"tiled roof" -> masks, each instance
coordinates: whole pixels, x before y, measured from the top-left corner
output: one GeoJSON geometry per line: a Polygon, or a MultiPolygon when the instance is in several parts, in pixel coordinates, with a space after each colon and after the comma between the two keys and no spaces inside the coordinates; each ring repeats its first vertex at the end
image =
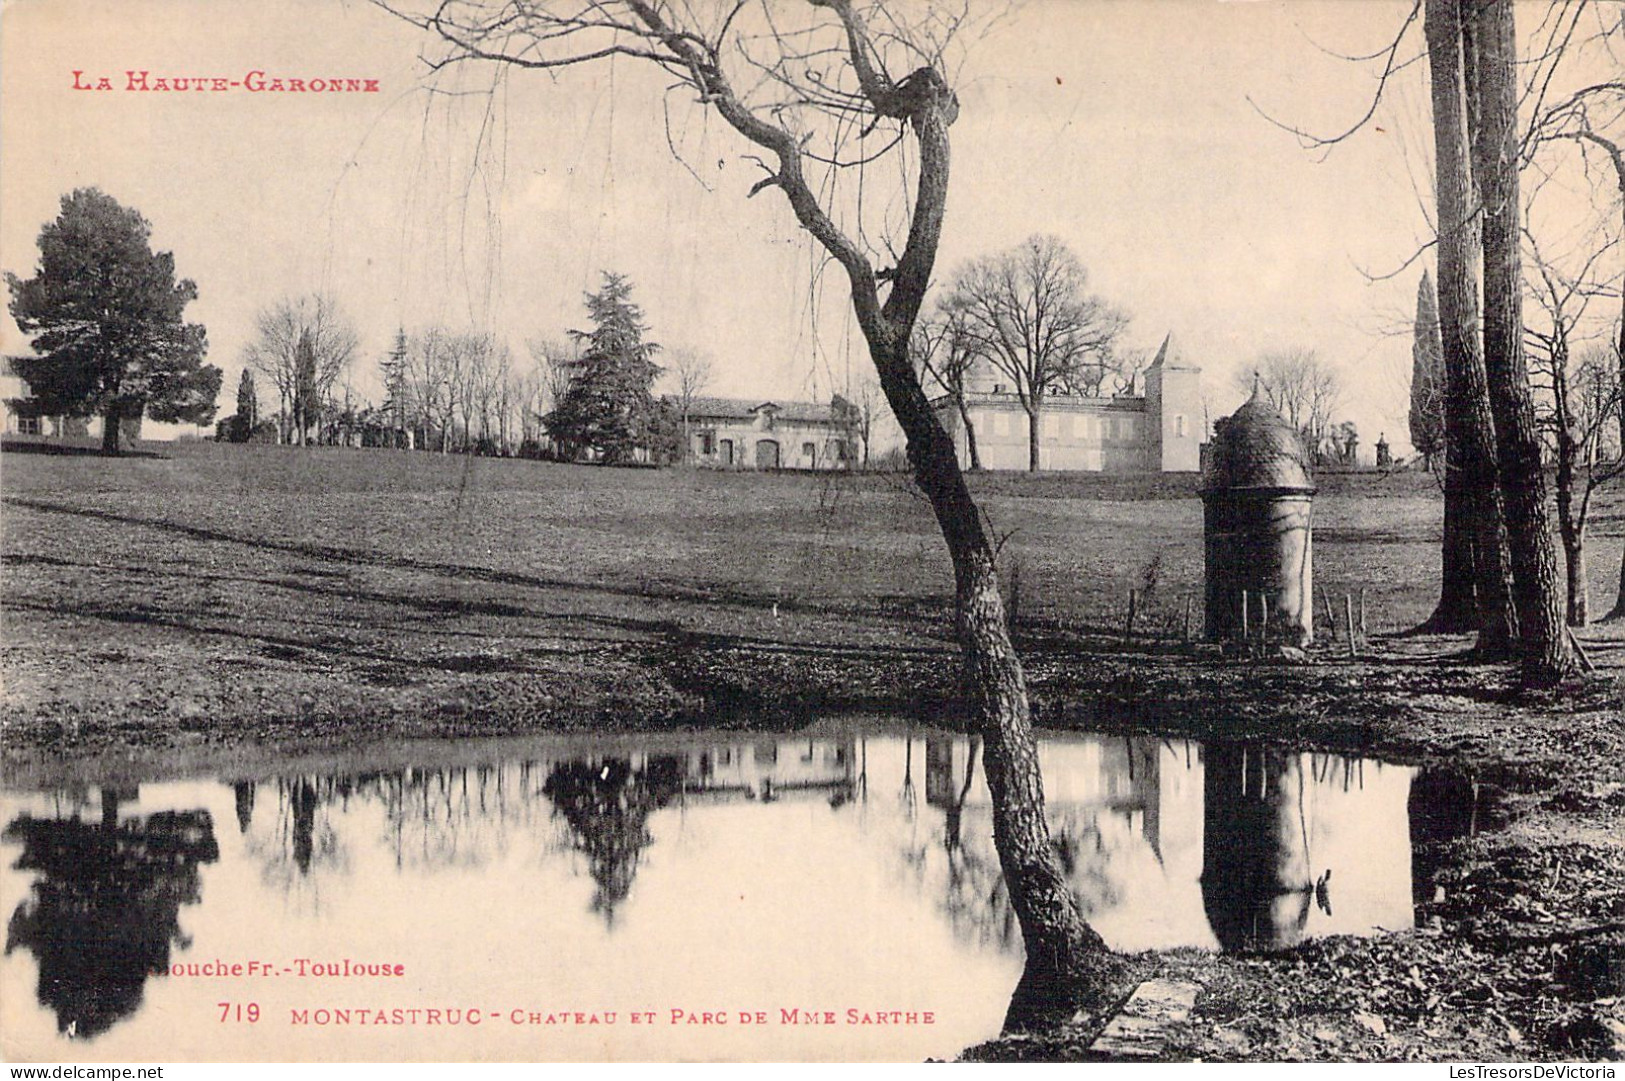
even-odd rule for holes
{"type": "Polygon", "coordinates": [[[830,405],[808,402],[710,397],[697,397],[691,400],[688,411],[691,418],[750,420],[762,409],[771,409],[779,419],[787,421],[816,422],[833,422],[836,418],[830,405]]]}
{"type": "Polygon", "coordinates": [[[1258,394],[1253,397],[1220,425],[1214,439],[1202,485],[1204,491],[1248,489],[1292,489],[1314,491],[1307,458],[1298,432],[1258,394]]]}

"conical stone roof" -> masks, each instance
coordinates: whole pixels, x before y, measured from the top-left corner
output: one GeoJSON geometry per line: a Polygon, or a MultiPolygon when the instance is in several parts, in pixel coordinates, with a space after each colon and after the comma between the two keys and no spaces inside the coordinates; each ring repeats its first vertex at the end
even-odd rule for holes
{"type": "Polygon", "coordinates": [[[1203,476],[1203,492],[1249,490],[1280,490],[1312,493],[1314,489],[1307,457],[1299,433],[1255,390],[1255,394],[1226,421],[1221,423],[1213,442],[1203,476]]]}

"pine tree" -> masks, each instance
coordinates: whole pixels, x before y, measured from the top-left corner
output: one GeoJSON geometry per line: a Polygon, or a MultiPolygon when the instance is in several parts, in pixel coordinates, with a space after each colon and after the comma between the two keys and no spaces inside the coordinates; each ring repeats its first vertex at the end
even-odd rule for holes
{"type": "Polygon", "coordinates": [[[1443,451],[1445,443],[1444,413],[1445,381],[1443,345],[1436,294],[1430,275],[1425,270],[1419,283],[1413,342],[1413,365],[1411,383],[1409,421],[1410,439],[1416,451],[1424,455],[1429,471],[1433,469],[1436,457],[1443,451]]]}
{"type": "Polygon", "coordinates": [[[380,363],[385,395],[385,402],[381,410],[394,430],[389,437],[388,446],[403,446],[408,422],[408,387],[409,373],[408,342],[403,328],[398,328],[397,336],[389,354],[380,363]]]}
{"type": "Polygon", "coordinates": [[[204,327],[182,321],[183,308],[198,296],[193,281],[175,279],[173,254],[150,250],[151,225],[138,213],[94,188],[83,188],[63,197],[58,218],[44,226],[39,236],[40,264],[34,276],[26,281],[7,273],[12,315],[30,339],[35,355],[14,358],[14,368],[33,393],[17,407],[37,415],[104,416],[103,451],[117,455],[121,423],[148,414],[155,420],[207,424],[213,419],[222,376],[220,368],[202,363],[207,347],[204,327]]]}
{"type": "Polygon", "coordinates": [[[295,351],[294,392],[293,411],[295,427],[295,441],[297,445],[305,445],[309,440],[309,432],[319,419],[319,406],[317,402],[317,360],[315,344],[308,329],[301,333],[295,351]]]}
{"type": "Polygon", "coordinates": [[[237,412],[232,419],[231,432],[231,441],[241,443],[248,442],[258,422],[258,408],[257,393],[252,372],[245,368],[240,379],[237,394],[237,412]]]}
{"type": "Polygon", "coordinates": [[[549,433],[572,458],[584,450],[594,451],[605,463],[616,464],[635,460],[640,449],[647,451],[655,409],[652,387],[661,370],[651,359],[660,347],[643,339],[647,331],[641,309],[630,301],[632,283],[622,275],[604,272],[602,289],[584,298],[594,329],[569,332],[581,351],[571,365],[572,377],[564,396],[544,420],[549,433]]]}

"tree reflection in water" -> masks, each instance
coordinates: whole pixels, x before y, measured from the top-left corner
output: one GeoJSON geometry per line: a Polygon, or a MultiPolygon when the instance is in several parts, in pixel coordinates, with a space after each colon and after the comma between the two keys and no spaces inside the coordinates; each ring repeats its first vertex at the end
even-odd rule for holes
{"type": "Polygon", "coordinates": [[[5,952],[22,945],[34,954],[38,968],[37,1000],[56,1014],[58,1030],[80,1039],[97,1036],[137,1010],[147,976],[169,966],[171,945],[189,946],[179,929],[179,906],[200,901],[199,866],[219,859],[211,817],[206,811],[164,812],[119,821],[118,804],[128,794],[103,789],[101,822],[22,815],[5,828],[4,839],[23,845],[16,869],[40,873],[27,899],[11,914],[5,952]]]}
{"type": "Polygon", "coordinates": [[[628,897],[644,851],[654,840],[646,825],[651,814],[670,803],[682,790],[683,770],[677,756],[649,757],[640,769],[634,769],[627,758],[581,759],[554,764],[542,788],[570,828],[574,848],[586,856],[589,874],[596,886],[590,908],[613,927],[616,907],[628,897]]]}
{"type": "MultiPolygon", "coordinates": [[[[987,803],[968,804],[976,781],[980,739],[973,736],[966,741],[963,766],[955,767],[959,744],[952,736],[926,740],[926,803],[944,815],[941,849],[904,843],[900,855],[920,883],[935,882],[929,889],[940,892],[940,907],[960,940],[1012,950],[1021,949],[1020,933],[991,837],[992,824],[987,803]]],[[[1143,808],[1144,763],[1137,783],[1135,768],[1119,761],[1115,751],[1102,766],[1100,797],[1082,806],[1061,799],[1049,800],[1051,844],[1086,918],[1121,901],[1120,885],[1113,873],[1113,862],[1120,854],[1109,849],[1100,828],[1101,815],[1143,816],[1154,849],[1154,814],[1143,808]]],[[[1122,742],[1123,754],[1148,758],[1153,763],[1152,786],[1158,743],[1136,739],[1122,742]]]]}
{"type": "MultiPolygon", "coordinates": [[[[993,944],[1006,951],[1020,947],[1020,935],[997,856],[989,847],[990,833],[966,846],[963,835],[964,809],[973,786],[981,740],[973,735],[969,741],[964,770],[956,772],[953,765],[955,742],[950,738],[926,740],[926,802],[944,813],[942,848],[944,859],[943,897],[940,907],[958,938],[983,946],[993,944]]],[[[903,851],[905,861],[917,863],[922,877],[931,854],[923,849],[903,851]]]]}

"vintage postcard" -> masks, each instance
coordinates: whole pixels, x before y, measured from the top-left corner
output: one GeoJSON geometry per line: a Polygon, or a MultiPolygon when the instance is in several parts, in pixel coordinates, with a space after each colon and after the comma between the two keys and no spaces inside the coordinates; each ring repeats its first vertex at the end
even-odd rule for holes
{"type": "Polygon", "coordinates": [[[1620,684],[1625,451],[1620,388],[1625,11],[1619,3],[1125,0],[6,0],[0,11],[0,265],[6,273],[0,678],[0,1052],[9,1062],[1236,1061],[1602,1062],[1625,1054],[1620,684]]]}

